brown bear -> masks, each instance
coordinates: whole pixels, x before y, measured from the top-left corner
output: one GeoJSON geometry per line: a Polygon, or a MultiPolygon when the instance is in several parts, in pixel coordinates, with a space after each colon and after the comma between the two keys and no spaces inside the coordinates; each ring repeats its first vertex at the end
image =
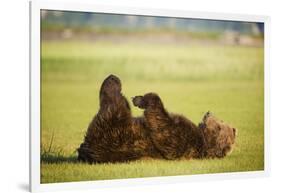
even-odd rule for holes
{"type": "Polygon", "coordinates": [[[225,156],[232,150],[236,136],[236,129],[218,119],[209,112],[205,114],[202,121],[198,127],[188,119],[181,115],[168,113],[165,109],[160,97],[154,93],[149,93],[142,96],[137,96],[133,98],[133,104],[138,107],[144,110],[144,115],[151,138],[154,145],[161,153],[164,158],[169,159],[173,159],[181,157],[190,158],[202,158],[206,157],[213,158],[217,157],[220,158],[225,156]]]}
{"type": "Polygon", "coordinates": [[[103,81],[100,91],[100,108],[97,114],[89,125],[83,142],[78,149],[78,160],[90,163],[119,162],[131,161],[145,157],[164,159],[195,158],[214,157],[223,157],[232,149],[235,139],[235,129],[217,119],[207,112],[198,128],[193,122],[181,115],[171,114],[166,111],[160,98],[157,94],[149,93],[143,96],[137,96],[133,98],[133,104],[138,107],[144,109],[144,117],[132,117],[130,107],[128,102],[121,92],[121,80],[112,74],[103,81]]]}
{"type": "Polygon", "coordinates": [[[139,158],[148,156],[153,157],[160,157],[160,155],[152,143],[148,131],[144,117],[132,117],[130,107],[128,102],[121,92],[121,82],[119,78],[113,75],[111,75],[106,78],[102,84],[99,95],[100,103],[100,107],[98,112],[89,125],[83,142],[78,149],[78,160],[91,163],[114,162],[121,162],[139,159],[139,158]]]}

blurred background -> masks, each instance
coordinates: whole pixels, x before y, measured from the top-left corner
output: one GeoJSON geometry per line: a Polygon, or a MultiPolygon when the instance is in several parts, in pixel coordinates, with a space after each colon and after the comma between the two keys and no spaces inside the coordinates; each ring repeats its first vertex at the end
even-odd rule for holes
{"type": "Polygon", "coordinates": [[[264,101],[264,28],[263,23],[174,18],[74,12],[41,10],[41,142],[42,182],[49,182],[87,180],[146,176],[169,175],[239,171],[262,170],[264,165],[263,155],[264,101]],[[150,92],[155,92],[159,94],[168,110],[185,115],[197,124],[201,119],[204,113],[209,110],[238,129],[237,147],[230,156],[220,161],[195,162],[190,162],[177,169],[172,165],[158,170],[141,165],[124,173],[123,169],[113,174],[109,167],[107,174],[104,169],[100,170],[97,165],[94,173],[87,166],[65,165],[62,169],[59,160],[69,161],[77,159],[76,149],[82,141],[89,123],[98,110],[99,106],[99,90],[102,82],[109,74],[115,74],[121,79],[123,87],[121,92],[130,100],[133,116],[141,115],[142,111],[132,106],[130,97],[150,92]],[[74,175],[75,171],[79,173],[83,167],[85,175],[74,175]],[[65,167],[69,167],[66,173],[65,167]]]}
{"type": "Polygon", "coordinates": [[[144,40],[170,42],[179,40],[192,41],[197,41],[202,42],[208,40],[208,43],[236,44],[243,45],[261,45],[264,31],[263,23],[256,23],[212,20],[159,17],[140,16],[128,15],[100,14],[96,13],[76,12],[46,11],[42,10],[42,30],[44,30],[44,39],[80,39],[97,40],[104,39],[113,35],[117,38],[120,37],[124,38],[137,39],[136,35],[141,35],[144,40]]]}
{"type": "MultiPolygon", "coordinates": [[[[230,76],[235,79],[235,71],[242,67],[244,68],[251,67],[251,63],[241,66],[234,64],[236,58],[230,58],[221,62],[217,61],[224,53],[219,49],[228,46],[232,51],[236,47],[243,49],[247,47],[263,47],[263,23],[255,23],[228,21],[205,20],[157,17],[89,13],[77,12],[47,11],[43,9],[41,27],[42,31],[43,51],[42,57],[44,58],[43,68],[53,68],[59,71],[57,68],[65,68],[65,70],[76,67],[71,64],[79,63],[77,71],[69,77],[87,79],[91,79],[94,71],[101,80],[110,70],[113,74],[115,66],[123,70],[116,72],[124,78],[135,79],[162,80],[162,75],[166,80],[171,79],[197,79],[197,80],[217,77],[226,78],[230,76]],[[87,73],[80,77],[75,77],[83,68],[87,73]],[[206,70],[203,71],[197,70],[203,66],[206,70]],[[68,54],[68,58],[61,58],[64,54],[68,54]],[[210,53],[211,49],[217,49],[210,53]],[[218,69],[222,73],[216,73],[218,69]],[[198,48],[202,50],[203,54],[198,48]]],[[[258,76],[262,76],[262,70],[255,66],[255,69],[248,70],[243,70],[240,75],[244,78],[251,79],[258,76]]]]}

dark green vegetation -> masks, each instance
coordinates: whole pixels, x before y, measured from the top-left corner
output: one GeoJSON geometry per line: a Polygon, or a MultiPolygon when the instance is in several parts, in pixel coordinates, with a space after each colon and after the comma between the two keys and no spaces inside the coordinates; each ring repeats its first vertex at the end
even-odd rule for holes
{"type": "MultiPolygon", "coordinates": [[[[259,170],[264,170],[264,134],[264,130],[263,59],[263,47],[226,46],[218,45],[193,45],[130,43],[89,42],[91,43],[50,41],[42,43],[42,85],[41,96],[42,100],[41,129],[41,183],[89,180],[113,179],[154,176],[163,176],[259,170]],[[123,93],[129,99],[133,96],[153,91],[159,93],[168,111],[180,113],[188,117],[196,123],[200,122],[204,113],[209,110],[238,129],[237,145],[232,154],[222,159],[204,160],[180,160],[176,161],[154,160],[141,160],[129,163],[89,165],[76,162],[76,149],[82,141],[88,125],[98,109],[98,92],[103,79],[110,74],[115,74],[121,78],[123,86],[123,93]]],[[[141,115],[142,111],[130,104],[134,115],[141,115]]]]}

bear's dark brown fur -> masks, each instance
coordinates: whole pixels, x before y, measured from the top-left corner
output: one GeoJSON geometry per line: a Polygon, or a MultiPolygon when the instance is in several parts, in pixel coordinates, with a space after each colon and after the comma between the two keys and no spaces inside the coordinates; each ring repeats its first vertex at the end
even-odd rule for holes
{"type": "Polygon", "coordinates": [[[165,109],[160,97],[154,93],[149,93],[143,96],[137,96],[133,98],[133,104],[138,107],[144,110],[144,115],[151,138],[152,141],[156,148],[160,151],[162,156],[167,159],[175,159],[180,157],[189,158],[213,158],[217,157],[219,158],[223,157],[232,150],[235,141],[236,133],[236,129],[218,119],[209,112],[205,114],[202,121],[198,127],[188,119],[181,115],[173,114],[169,114],[165,109]]]}
{"type": "Polygon", "coordinates": [[[198,158],[203,156],[204,144],[204,139],[202,136],[203,134],[193,122],[186,118],[180,115],[174,114],[170,114],[166,111],[162,102],[160,98],[157,94],[149,93],[143,96],[137,96],[133,98],[133,104],[144,110],[144,115],[151,138],[154,145],[164,158],[169,159],[174,159],[182,157],[184,155],[188,155],[191,157],[198,158]]]}
{"type": "Polygon", "coordinates": [[[171,114],[166,111],[160,98],[157,94],[149,93],[143,96],[137,96],[133,98],[134,105],[140,108],[144,109],[144,117],[132,117],[130,107],[128,102],[121,92],[121,82],[119,78],[113,75],[111,75],[104,80],[100,90],[100,109],[90,124],[83,142],[78,149],[78,160],[91,163],[116,162],[121,162],[139,159],[145,157],[168,159],[188,158],[221,157],[225,156],[232,148],[235,138],[235,130],[228,125],[220,121],[208,113],[204,117],[202,122],[198,127],[188,119],[183,116],[175,114],[171,114]]]}
{"type": "Polygon", "coordinates": [[[100,109],[89,125],[83,142],[78,149],[78,160],[79,160],[91,163],[114,162],[120,162],[134,160],[147,156],[159,157],[160,155],[154,147],[150,139],[146,123],[143,117],[133,118],[131,112],[129,104],[126,98],[121,94],[121,83],[118,77],[111,75],[105,79],[100,90],[100,109]]]}

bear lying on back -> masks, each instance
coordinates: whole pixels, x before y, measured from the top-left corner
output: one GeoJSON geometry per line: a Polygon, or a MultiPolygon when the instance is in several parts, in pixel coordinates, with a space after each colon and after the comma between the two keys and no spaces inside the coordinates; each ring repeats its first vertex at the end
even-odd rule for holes
{"type": "Polygon", "coordinates": [[[154,93],[149,93],[143,96],[137,96],[133,98],[134,105],[144,110],[144,115],[152,142],[164,158],[169,159],[175,159],[180,157],[193,158],[202,158],[209,157],[214,158],[216,157],[221,158],[231,151],[236,138],[236,129],[229,126],[228,124],[224,123],[215,117],[209,112],[205,114],[202,121],[198,127],[188,119],[181,115],[168,113],[165,109],[160,97],[154,93]]]}
{"type": "Polygon", "coordinates": [[[132,117],[131,110],[128,102],[121,92],[121,80],[112,74],[103,81],[100,91],[100,107],[98,112],[89,125],[83,142],[78,149],[78,160],[90,163],[119,162],[129,161],[139,159],[146,157],[171,160],[183,158],[187,159],[194,158],[221,158],[231,151],[235,141],[236,133],[235,129],[219,120],[209,113],[206,113],[198,127],[193,122],[181,115],[168,113],[158,95],[154,93],[149,93],[142,96],[137,96],[133,98],[133,104],[138,107],[144,110],[144,116],[140,117],[132,117]]]}

